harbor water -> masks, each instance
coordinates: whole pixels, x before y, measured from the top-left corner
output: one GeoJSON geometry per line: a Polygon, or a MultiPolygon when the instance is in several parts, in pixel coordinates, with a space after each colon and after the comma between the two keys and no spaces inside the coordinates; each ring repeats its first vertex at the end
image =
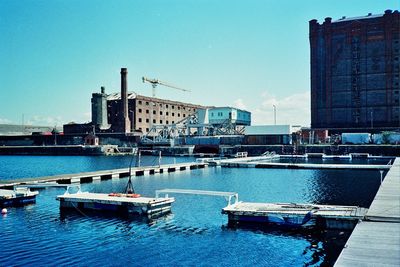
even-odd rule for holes
{"type": "MultiPolygon", "coordinates": [[[[56,196],[65,193],[63,188],[49,188],[41,191],[35,204],[23,207],[11,208],[6,216],[0,217],[0,252],[1,266],[186,266],[311,266],[332,265],[338,256],[350,233],[337,231],[288,232],[277,229],[260,228],[231,228],[227,226],[227,217],[221,214],[221,209],[228,203],[224,198],[218,197],[170,194],[176,199],[170,215],[150,223],[139,219],[123,218],[80,211],[65,213],[60,212],[56,196]]],[[[208,190],[239,192],[239,200],[249,202],[285,202],[369,206],[379,186],[380,180],[380,171],[342,170],[312,170],[233,168],[210,167],[203,169],[136,177],[132,180],[137,192],[146,196],[154,196],[155,190],[169,188],[208,190]]],[[[58,157],[5,157],[0,157],[1,163],[0,168],[1,178],[6,179],[95,170],[127,167],[130,161],[129,157],[58,157]],[[22,168],[9,166],[17,163],[22,166],[25,162],[29,169],[19,173],[22,168]],[[31,165],[31,161],[40,161],[39,166],[31,165]]],[[[82,191],[101,192],[123,192],[127,182],[127,178],[82,184],[82,191]]],[[[168,162],[190,160],[186,158],[164,158],[168,162]]],[[[152,162],[151,156],[144,161],[152,162]]]]}

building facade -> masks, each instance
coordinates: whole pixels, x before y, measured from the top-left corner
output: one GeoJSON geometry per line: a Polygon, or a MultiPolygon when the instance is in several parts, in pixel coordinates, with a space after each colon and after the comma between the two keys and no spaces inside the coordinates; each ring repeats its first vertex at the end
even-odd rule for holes
{"type": "MultiPolygon", "coordinates": [[[[128,72],[126,68],[121,68],[121,89],[120,93],[106,94],[104,87],[101,87],[101,93],[92,93],[91,105],[92,103],[92,122],[88,125],[95,128],[96,132],[117,133],[125,133],[140,132],[146,135],[154,125],[168,125],[175,124],[183,120],[189,116],[195,113],[200,109],[206,109],[203,106],[151,97],[142,96],[132,92],[128,92],[128,83],[127,78],[128,72]]],[[[71,125],[71,132],[75,132],[76,125],[71,125]]]]}
{"type": "Polygon", "coordinates": [[[391,130],[400,128],[400,89],[399,85],[400,29],[399,11],[386,10],[384,14],[350,18],[343,17],[335,21],[328,17],[321,25],[314,19],[309,22],[309,34],[311,53],[311,128],[316,129],[327,129],[333,131],[364,131],[391,130]]]}
{"type": "MultiPolygon", "coordinates": [[[[131,125],[130,132],[138,131],[144,134],[148,133],[152,126],[153,125],[168,125],[175,124],[201,109],[206,108],[202,106],[186,103],[138,95],[135,93],[128,93],[127,99],[128,103],[128,114],[131,125]]],[[[107,106],[108,122],[111,126],[109,131],[113,132],[117,132],[120,130],[118,124],[121,110],[120,105],[121,99],[120,94],[112,94],[107,96],[107,106]]]]}
{"type": "Polygon", "coordinates": [[[230,107],[214,107],[208,109],[208,122],[211,124],[222,124],[228,120],[229,121],[233,124],[240,125],[250,125],[251,123],[251,113],[247,111],[236,108],[230,107]]]}

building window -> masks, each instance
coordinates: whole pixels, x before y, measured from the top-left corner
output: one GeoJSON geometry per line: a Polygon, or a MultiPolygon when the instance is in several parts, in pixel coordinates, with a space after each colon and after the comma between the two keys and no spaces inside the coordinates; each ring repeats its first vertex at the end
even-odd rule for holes
{"type": "Polygon", "coordinates": [[[176,123],[174,122],[176,121],[172,121],[172,124],[176,123]]]}
{"type": "Polygon", "coordinates": [[[194,113],[196,110],[197,109],[193,109],[194,113]]]}
{"type": "Polygon", "coordinates": [[[169,124],[169,121],[167,119],[166,124],[169,124]]]}
{"type": "Polygon", "coordinates": [[[176,107],[172,106],[172,110],[173,109],[176,107]]]}
{"type": "Polygon", "coordinates": [[[153,112],[154,116],[156,113],[156,111],[154,109],[153,112]]]}
{"type": "Polygon", "coordinates": [[[178,105],[178,110],[180,110],[180,107],[178,105]]]}
{"type": "Polygon", "coordinates": [[[146,102],[146,105],[149,105],[149,102],[146,102]]]}
{"type": "Polygon", "coordinates": [[[162,122],[164,121],[160,120],[160,124],[164,123],[162,122]]]}
{"type": "Polygon", "coordinates": [[[183,110],[186,110],[185,106],[184,108],[183,106],[183,110]]]}
{"type": "Polygon", "coordinates": [[[167,109],[169,107],[167,103],[166,106],[167,109]]]}
{"type": "Polygon", "coordinates": [[[149,123],[149,119],[146,119],[146,123],[149,123]]]}
{"type": "Polygon", "coordinates": [[[172,116],[175,116],[175,113],[172,113],[172,116]]]}
{"type": "Polygon", "coordinates": [[[139,131],[142,131],[142,129],[143,128],[139,127],[139,131]]]}
{"type": "Polygon", "coordinates": [[[166,112],[167,117],[169,114],[169,112],[166,112]]]}
{"type": "MultiPolygon", "coordinates": [[[[142,103],[142,101],[138,101],[139,105],[143,104],[142,103]]],[[[141,129],[140,128],[140,130],[141,130],[141,129]]]]}
{"type": "Polygon", "coordinates": [[[160,102],[159,106],[162,107],[162,104],[160,102]]]}
{"type": "Polygon", "coordinates": [[[157,120],[153,119],[153,123],[156,123],[156,121],[157,120]]]}
{"type": "Polygon", "coordinates": [[[146,110],[146,113],[149,114],[149,110],[146,110]]]}
{"type": "Polygon", "coordinates": [[[138,122],[142,122],[142,118],[138,118],[138,122]]]}
{"type": "Polygon", "coordinates": [[[160,115],[163,115],[163,113],[164,112],[160,111],[160,115]]]}
{"type": "Polygon", "coordinates": [[[186,117],[186,114],[183,114],[183,117],[186,117]]]}
{"type": "Polygon", "coordinates": [[[137,110],[140,112],[138,113],[142,113],[142,109],[137,110]]]}
{"type": "Polygon", "coordinates": [[[149,128],[146,128],[146,132],[149,132],[149,128]]]}
{"type": "Polygon", "coordinates": [[[211,117],[214,117],[214,113],[212,111],[211,113],[211,117]]]}
{"type": "Polygon", "coordinates": [[[178,117],[180,117],[180,113],[178,113],[178,117]]]}

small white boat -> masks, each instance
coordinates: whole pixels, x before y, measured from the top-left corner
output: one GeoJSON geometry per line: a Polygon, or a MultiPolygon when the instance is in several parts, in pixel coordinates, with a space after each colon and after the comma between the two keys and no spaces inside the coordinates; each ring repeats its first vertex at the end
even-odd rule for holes
{"type": "Polygon", "coordinates": [[[35,203],[36,199],[36,195],[38,195],[38,191],[32,191],[27,187],[16,187],[12,190],[0,189],[0,207],[17,206],[25,205],[26,204],[35,203]]]}

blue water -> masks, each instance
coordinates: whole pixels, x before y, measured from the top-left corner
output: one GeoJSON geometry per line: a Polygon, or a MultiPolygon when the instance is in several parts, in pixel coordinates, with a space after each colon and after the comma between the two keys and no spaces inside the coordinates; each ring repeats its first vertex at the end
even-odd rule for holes
{"type": "MultiPolygon", "coordinates": [[[[128,168],[132,159],[132,156],[0,156],[0,181],[19,178],[24,178],[65,174],[103,170],[122,168],[128,168]]],[[[191,161],[193,161],[193,158],[181,157],[162,157],[161,164],[167,164],[191,161]]],[[[158,165],[158,157],[150,156],[142,156],[140,165],[143,166],[158,165]]],[[[137,165],[136,157],[134,157],[133,166],[137,165]]]]}
{"type": "MultiPolygon", "coordinates": [[[[7,216],[0,217],[0,266],[179,266],[298,266],[307,265],[316,266],[333,264],[350,233],[329,231],[309,233],[300,233],[266,229],[242,228],[234,229],[227,227],[227,217],[220,213],[226,202],[225,198],[185,195],[174,195],[176,199],[171,215],[149,224],[143,221],[88,213],[60,213],[56,196],[65,192],[60,188],[52,188],[40,191],[36,204],[18,208],[10,208],[7,216]]],[[[239,192],[239,200],[258,202],[307,202],[323,204],[333,204],[369,206],[379,186],[380,176],[379,171],[308,170],[270,169],[253,169],[211,168],[147,176],[134,177],[133,182],[136,190],[143,195],[154,196],[155,189],[172,188],[182,188],[239,192]]],[[[127,178],[116,180],[110,180],[82,185],[82,189],[94,192],[108,192],[123,191],[126,185],[127,178]]],[[[51,173],[54,165],[52,159],[57,161],[59,157],[48,157],[41,167],[51,173]]],[[[21,158],[20,163],[31,158],[21,158]]],[[[18,177],[11,171],[10,176],[18,177]]],[[[84,162],[92,162],[97,160],[93,159],[84,162]]],[[[109,161],[116,160],[110,156],[109,161]]],[[[68,157],[71,161],[78,160],[68,157]]]]}

